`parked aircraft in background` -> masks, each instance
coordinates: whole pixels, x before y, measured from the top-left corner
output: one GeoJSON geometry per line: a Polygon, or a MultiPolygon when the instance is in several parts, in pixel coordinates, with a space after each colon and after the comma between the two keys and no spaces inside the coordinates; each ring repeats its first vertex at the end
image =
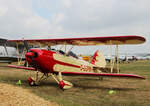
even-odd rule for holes
{"type": "MultiPolygon", "coordinates": [[[[0,63],[8,63],[17,62],[20,57],[18,54],[20,52],[21,52],[23,47],[20,45],[19,46],[20,51],[18,53],[17,49],[16,44],[11,42],[7,42],[7,39],[4,39],[0,38],[0,63]]],[[[22,58],[25,59],[25,57],[22,58]]]]}
{"type": "Polygon", "coordinates": [[[5,48],[2,46],[0,46],[0,63],[9,63],[17,61],[17,55],[16,48],[12,47],[6,47],[7,51],[8,52],[6,52],[5,48]],[[6,53],[9,52],[8,53],[8,54],[6,53]]]}

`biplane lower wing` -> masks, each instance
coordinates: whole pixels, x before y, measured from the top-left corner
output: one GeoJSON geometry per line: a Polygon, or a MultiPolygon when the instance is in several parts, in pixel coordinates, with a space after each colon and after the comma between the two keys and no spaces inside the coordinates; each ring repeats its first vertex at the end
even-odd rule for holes
{"type": "Polygon", "coordinates": [[[18,66],[14,65],[8,65],[7,67],[20,69],[24,69],[29,70],[36,71],[36,69],[31,67],[18,66]]]}
{"type": "Polygon", "coordinates": [[[62,72],[62,75],[67,75],[71,76],[75,75],[84,76],[97,76],[110,77],[118,77],[131,78],[144,79],[146,78],[143,77],[138,75],[130,74],[121,74],[107,73],[86,73],[72,72],[62,72]]]}
{"type": "MultiPolygon", "coordinates": [[[[144,77],[138,75],[130,74],[116,74],[112,73],[114,74],[110,73],[86,73],[72,72],[62,72],[61,71],[62,75],[75,76],[75,75],[78,76],[96,76],[111,77],[119,77],[130,78],[145,79],[144,77]]],[[[20,69],[24,69],[29,70],[36,71],[36,69],[31,67],[18,66],[14,65],[8,65],[7,67],[20,69]]]]}

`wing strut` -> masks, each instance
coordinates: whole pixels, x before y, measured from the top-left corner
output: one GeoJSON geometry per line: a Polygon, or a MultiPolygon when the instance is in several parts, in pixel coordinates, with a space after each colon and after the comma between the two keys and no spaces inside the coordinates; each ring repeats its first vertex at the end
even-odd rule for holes
{"type": "Polygon", "coordinates": [[[118,47],[119,49],[118,43],[115,48],[115,54],[113,58],[113,55],[112,50],[113,52],[112,47],[112,41],[110,39],[110,54],[111,56],[110,61],[111,73],[113,73],[113,70],[116,65],[117,73],[121,72],[120,71],[119,64],[119,60],[118,47]]]}

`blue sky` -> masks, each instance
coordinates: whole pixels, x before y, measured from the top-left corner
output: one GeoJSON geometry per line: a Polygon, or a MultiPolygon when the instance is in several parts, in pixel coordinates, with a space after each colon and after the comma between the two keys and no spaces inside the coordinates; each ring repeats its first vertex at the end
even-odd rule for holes
{"type": "MultiPolygon", "coordinates": [[[[149,39],[150,32],[149,27],[150,29],[150,0],[123,0],[125,1],[119,0],[0,0],[0,37],[4,38],[13,39],[21,39],[23,36],[25,39],[50,38],[84,37],[93,36],[104,36],[127,35],[140,35],[146,38],[147,42],[141,45],[129,46],[121,46],[120,51],[127,53],[127,52],[132,53],[132,52],[137,53],[145,52],[150,53],[150,37],[149,39]]],[[[74,51],[85,53],[89,52],[92,53],[97,49],[99,49],[107,53],[110,51],[105,47],[98,46],[96,47],[87,47],[85,51],[85,47],[78,48],[74,48],[74,51]]]]}

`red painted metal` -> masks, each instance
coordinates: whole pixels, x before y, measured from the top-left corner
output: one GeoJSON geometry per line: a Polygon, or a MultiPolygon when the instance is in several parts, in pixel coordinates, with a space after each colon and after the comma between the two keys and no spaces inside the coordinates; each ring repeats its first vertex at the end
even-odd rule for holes
{"type": "Polygon", "coordinates": [[[53,58],[53,54],[57,52],[45,50],[39,49],[30,49],[30,52],[27,53],[34,52],[35,54],[36,52],[38,56],[32,59],[30,57],[26,56],[26,60],[27,60],[29,64],[35,66],[34,68],[38,68],[40,72],[41,71],[43,73],[48,73],[53,72],[53,67],[56,63],[56,62],[53,58]],[[33,61],[34,63],[36,65],[33,65],[33,61]]]}
{"type": "Polygon", "coordinates": [[[91,64],[94,64],[95,65],[96,60],[97,62],[96,57],[98,56],[97,52],[98,54],[98,49],[94,54],[92,59],[91,64]]]}
{"type": "Polygon", "coordinates": [[[26,55],[26,57],[33,57],[34,55],[35,54],[31,52],[27,52],[26,55]]]}
{"type": "Polygon", "coordinates": [[[59,82],[59,86],[62,90],[66,84],[65,84],[63,80],[59,82]]]}

